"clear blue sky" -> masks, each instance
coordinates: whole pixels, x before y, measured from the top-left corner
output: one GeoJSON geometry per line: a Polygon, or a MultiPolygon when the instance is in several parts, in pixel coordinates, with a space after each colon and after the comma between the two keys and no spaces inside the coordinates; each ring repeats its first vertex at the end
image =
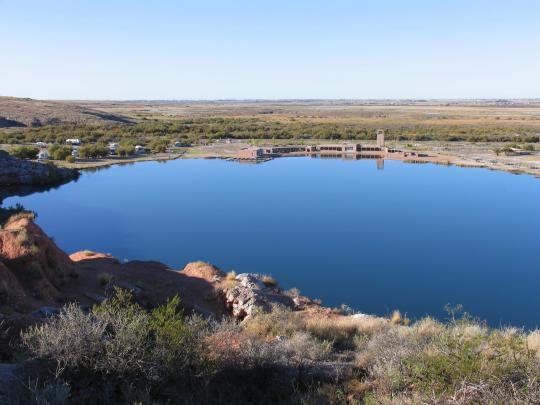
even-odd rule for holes
{"type": "Polygon", "coordinates": [[[540,98],[540,0],[402,0],[326,0],[228,0],[157,1],[97,0],[0,0],[0,95],[53,99],[149,99],[360,98],[540,98]]]}

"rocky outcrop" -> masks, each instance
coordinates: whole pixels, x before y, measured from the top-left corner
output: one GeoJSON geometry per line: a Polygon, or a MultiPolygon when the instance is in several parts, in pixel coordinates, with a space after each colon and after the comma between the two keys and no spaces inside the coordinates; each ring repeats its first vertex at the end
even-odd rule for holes
{"type": "Polygon", "coordinates": [[[227,307],[232,316],[241,319],[252,316],[257,311],[270,311],[274,305],[281,305],[286,307],[293,308],[294,304],[293,299],[280,293],[277,289],[266,286],[258,275],[248,273],[238,274],[235,279],[236,285],[225,290],[225,298],[227,307]]]}
{"type": "Polygon", "coordinates": [[[193,262],[186,265],[182,272],[184,274],[191,277],[196,277],[201,278],[211,283],[219,281],[224,277],[225,277],[225,273],[215,266],[209,263],[199,261],[197,262],[193,262]]]}
{"type": "Polygon", "coordinates": [[[64,168],[59,168],[51,164],[46,164],[18,159],[10,155],[4,151],[0,151],[0,187],[13,186],[48,185],[60,184],[70,180],[78,178],[79,172],[75,170],[64,168]]]}
{"type": "Polygon", "coordinates": [[[23,214],[15,217],[0,231],[0,306],[7,306],[18,312],[27,312],[38,306],[57,306],[61,297],[61,288],[78,274],[73,263],[66,254],[59,249],[28,216],[23,214]]]}

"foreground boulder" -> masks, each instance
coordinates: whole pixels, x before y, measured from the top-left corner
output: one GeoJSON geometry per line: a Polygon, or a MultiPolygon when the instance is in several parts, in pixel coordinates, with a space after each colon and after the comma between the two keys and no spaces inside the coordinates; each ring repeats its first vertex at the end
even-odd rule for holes
{"type": "Polygon", "coordinates": [[[294,308],[294,303],[291,297],[283,295],[275,288],[267,287],[257,274],[243,273],[235,277],[236,285],[230,288],[225,291],[225,298],[227,307],[230,313],[238,319],[243,319],[251,316],[258,311],[270,311],[273,305],[281,305],[290,308],[294,308]]]}

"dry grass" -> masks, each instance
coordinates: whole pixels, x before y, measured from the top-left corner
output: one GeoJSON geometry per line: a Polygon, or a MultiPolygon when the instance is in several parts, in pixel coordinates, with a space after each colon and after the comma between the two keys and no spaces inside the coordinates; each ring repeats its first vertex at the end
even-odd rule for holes
{"type": "Polygon", "coordinates": [[[356,335],[371,335],[380,330],[388,326],[388,321],[383,319],[369,316],[338,316],[329,318],[325,317],[319,317],[309,318],[306,320],[305,327],[308,332],[321,339],[333,342],[336,347],[347,347],[352,346],[356,335]]]}
{"type": "Polygon", "coordinates": [[[30,236],[26,228],[21,229],[17,231],[16,241],[18,245],[23,246],[30,246],[31,242],[30,240],[30,236]]]}
{"type": "Polygon", "coordinates": [[[223,286],[224,286],[225,289],[229,289],[233,288],[238,284],[238,280],[236,278],[237,275],[235,271],[231,271],[226,274],[226,275],[223,286]]]}
{"type": "Polygon", "coordinates": [[[531,332],[530,332],[526,339],[526,343],[528,348],[536,353],[537,356],[540,360],[540,330],[535,330],[531,332]]]}
{"type": "Polygon", "coordinates": [[[298,313],[281,306],[275,306],[272,311],[268,313],[262,312],[255,313],[253,316],[245,321],[244,328],[245,332],[249,335],[253,335],[268,338],[273,338],[277,336],[292,336],[295,332],[304,330],[302,315],[298,313]]]}
{"type": "Polygon", "coordinates": [[[277,287],[278,285],[278,283],[276,279],[268,275],[263,275],[261,278],[262,281],[266,287],[277,287]]]}
{"type": "Polygon", "coordinates": [[[22,219],[27,219],[31,221],[33,221],[36,217],[36,213],[24,211],[10,216],[7,220],[4,226],[6,226],[12,223],[22,219]]]}
{"type": "Polygon", "coordinates": [[[38,126],[51,124],[66,123],[86,124],[99,125],[115,123],[125,121],[124,117],[121,117],[103,113],[92,108],[84,108],[68,103],[53,101],[46,101],[9,97],[0,97],[0,110],[14,122],[9,126],[38,126]]]}

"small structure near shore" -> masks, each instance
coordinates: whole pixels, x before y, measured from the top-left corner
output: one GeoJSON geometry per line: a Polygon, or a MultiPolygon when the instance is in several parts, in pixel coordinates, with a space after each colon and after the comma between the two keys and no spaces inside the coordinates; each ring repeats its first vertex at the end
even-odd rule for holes
{"type": "Polygon", "coordinates": [[[260,161],[276,157],[292,155],[297,156],[344,157],[352,159],[383,159],[387,157],[399,158],[409,156],[402,150],[385,146],[385,134],[383,130],[378,130],[376,137],[376,144],[363,144],[355,142],[346,142],[322,144],[301,145],[288,145],[266,146],[262,148],[251,147],[245,148],[239,151],[236,159],[250,161],[260,161]]]}
{"type": "Polygon", "coordinates": [[[239,151],[238,156],[239,159],[248,159],[253,160],[260,159],[264,157],[264,150],[261,148],[244,148],[239,151]]]}

